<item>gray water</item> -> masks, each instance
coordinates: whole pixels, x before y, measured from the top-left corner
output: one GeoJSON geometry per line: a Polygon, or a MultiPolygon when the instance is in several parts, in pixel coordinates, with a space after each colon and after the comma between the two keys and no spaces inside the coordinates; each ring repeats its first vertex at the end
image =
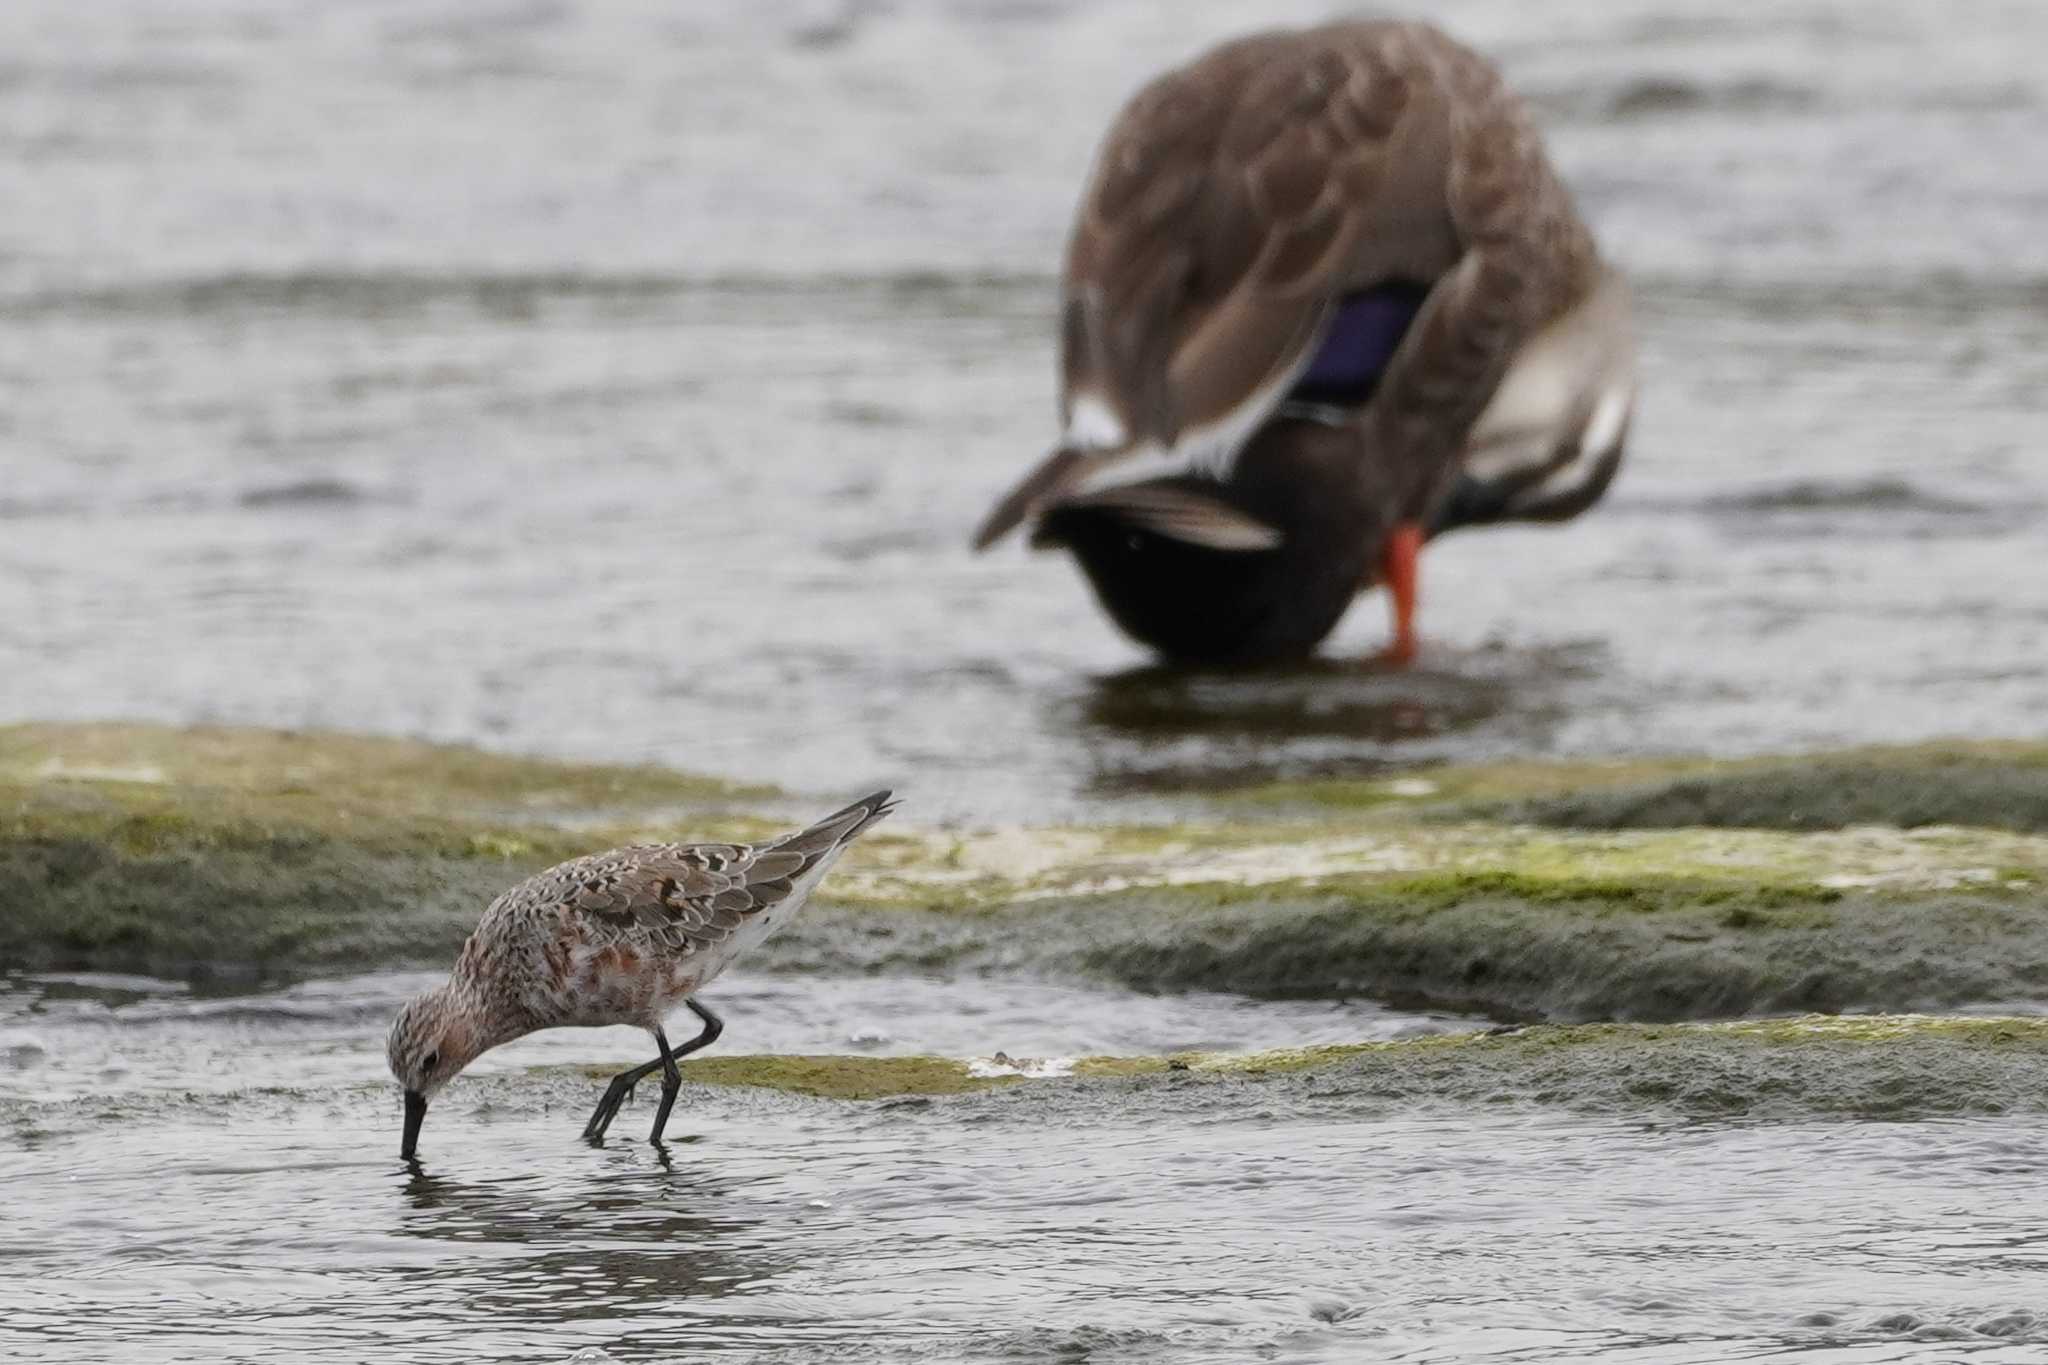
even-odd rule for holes
{"type": "MultiPolygon", "coordinates": [[[[2048,576],[2015,571],[2039,554],[2048,481],[2039,446],[2048,364],[2048,158],[2041,157],[2048,16],[2037,4],[1447,3],[1434,12],[1503,62],[1541,111],[1555,153],[1610,253],[1640,280],[1647,388],[1630,465],[1607,504],[1572,526],[1452,536],[1427,556],[1422,667],[1397,678],[1337,669],[1210,686],[1148,676],[1063,558],[965,552],[967,528],[1052,432],[1051,273],[1095,136],[1138,80],[1245,22],[1231,4],[312,4],[305,0],[36,3],[0,14],[0,718],[134,717],[353,728],[704,769],[835,794],[889,779],[911,789],[925,818],[1048,818],[1221,780],[1450,758],[1682,749],[1720,752],[2038,729],[2048,576]]],[[[1386,608],[1363,600],[1328,649],[1341,660],[1377,647],[1386,608]]],[[[1309,19],[1325,6],[1287,2],[1261,11],[1309,19]]]]}
{"type": "MultiPolygon", "coordinates": [[[[704,996],[732,1025],[723,1050],[778,1054],[819,1053],[1045,1059],[1203,1051],[1239,1052],[1374,1039],[1410,1038],[1483,1026],[1484,1021],[1388,1009],[1369,1001],[1256,1001],[1211,992],[1161,996],[1081,984],[937,977],[758,975],[742,971],[721,978],[704,996]]],[[[242,994],[205,995],[180,982],[102,974],[26,974],[0,979],[0,1100],[65,1101],[107,1093],[177,1095],[357,1083],[382,1071],[389,1022],[406,1000],[445,979],[446,973],[385,971],[242,994]]],[[[569,1062],[627,1066],[646,1060],[652,1044],[638,1029],[550,1029],[479,1058],[472,1075],[569,1062]]]]}
{"type": "Polygon", "coordinates": [[[457,1087],[430,1116],[420,1172],[393,1156],[397,1100],[378,1088],[264,1090],[242,1097],[61,1105],[15,1114],[0,1179],[41,1193],[10,1208],[0,1342],[22,1360],[562,1361],[592,1347],[617,1360],[1673,1362],[1791,1358],[1815,1362],[2038,1360],[2048,1342],[2040,1291],[2048,1254],[2031,1191],[2044,1177],[2042,1123],[1664,1124],[1450,1106],[1397,1113],[1341,1086],[1159,1085],[1100,1094],[1047,1081],[1005,1094],[847,1106],[746,1091],[685,1091],[665,1154],[628,1139],[592,1151],[573,1135],[596,1086],[496,1076],[457,1087]]]}
{"type": "MultiPolygon", "coordinates": [[[[403,732],[529,752],[662,762],[837,796],[893,780],[922,821],[1140,817],[1220,781],[1511,755],[1714,751],[2039,731],[2048,625],[2041,393],[2048,384],[2048,10],[2035,3],[1445,2],[1431,12],[1504,62],[1610,253],[1638,279],[1647,385],[1630,464],[1606,504],[1570,527],[1452,536],[1427,556],[1421,667],[1396,677],[1344,665],[1381,640],[1384,607],[1362,601],[1316,668],[1249,678],[1162,677],[1103,621],[1068,563],[963,548],[972,520],[1051,435],[1051,270],[1095,136],[1136,82],[1250,21],[1245,5],[1026,1],[779,4],[14,0],[0,18],[0,720],[114,716],[403,732]]],[[[1718,1125],[1466,1106],[1396,1113],[1335,1090],[1039,1093],[856,1106],[693,1090],[669,1165],[629,1140],[595,1153],[571,1140],[590,1089],[527,1068],[635,1056],[631,1034],[559,1034],[497,1053],[438,1110],[424,1175],[399,1167],[376,1036],[414,977],[378,975],[206,998],[170,982],[8,978],[0,987],[0,1354],[31,1360],[562,1360],[588,1346],[624,1359],[1666,1361],[2038,1360],[2042,1349],[2039,1120],[1718,1125]]],[[[1049,1054],[1276,1045],[1465,1026],[1370,1005],[1139,997],[1069,982],[756,977],[730,982],[728,1050],[1049,1054]]],[[[1308,20],[1331,7],[1284,0],[1259,15],[1308,20]]]]}

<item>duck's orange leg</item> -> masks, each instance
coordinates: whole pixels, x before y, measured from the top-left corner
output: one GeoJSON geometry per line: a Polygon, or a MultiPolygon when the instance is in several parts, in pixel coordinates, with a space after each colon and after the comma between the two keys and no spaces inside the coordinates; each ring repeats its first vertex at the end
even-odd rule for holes
{"type": "Polygon", "coordinates": [[[1424,539],[1423,527],[1418,523],[1404,522],[1394,527],[1383,546],[1380,578],[1390,595],[1393,613],[1394,636],[1388,646],[1376,657],[1376,661],[1395,666],[1404,666],[1412,662],[1417,650],[1414,620],[1417,605],[1418,563],[1424,539]]]}

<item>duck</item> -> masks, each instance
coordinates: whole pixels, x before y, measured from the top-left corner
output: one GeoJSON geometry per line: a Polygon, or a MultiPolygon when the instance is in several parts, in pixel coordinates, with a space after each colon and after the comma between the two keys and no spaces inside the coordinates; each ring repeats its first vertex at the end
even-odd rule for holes
{"type": "Polygon", "coordinates": [[[1060,431],[1053,450],[1000,497],[973,534],[984,551],[1027,522],[1032,546],[1071,551],[1107,613],[1126,634],[1172,661],[1254,665],[1313,654],[1361,591],[1387,588],[1394,628],[1380,661],[1403,666],[1415,659],[1420,549],[1461,526],[1568,520],[1601,500],[1622,463],[1637,392],[1629,287],[1600,254],[1525,109],[1490,62],[1429,23],[1365,20],[1265,32],[1231,41],[1146,84],[1116,117],[1098,153],[1067,243],[1060,298],[1060,431]]]}

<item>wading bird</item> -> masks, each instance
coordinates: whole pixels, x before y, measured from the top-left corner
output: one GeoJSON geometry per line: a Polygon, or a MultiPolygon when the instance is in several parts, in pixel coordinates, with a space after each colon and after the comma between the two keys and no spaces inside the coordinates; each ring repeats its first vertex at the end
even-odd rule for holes
{"type": "Polygon", "coordinates": [[[887,790],[874,793],[798,832],[761,845],[703,844],[636,845],[578,858],[539,873],[502,894],[487,909],[462,950],[448,981],[404,1006],[386,1043],[390,1068],[404,1089],[403,1158],[412,1159],[428,1104],[435,1093],[484,1051],[542,1028],[633,1024],[652,1033],[660,1055],[615,1077],[585,1126],[583,1137],[598,1142],[635,1085],[658,1068],[664,1074],[661,1099],[649,1140],[658,1144],[682,1081],[676,1060],[713,1043],[723,1030],[722,1020],[694,996],[736,958],[795,916],[850,842],[895,807],[887,790]],[[671,1047],[662,1028],[670,1013],[685,1005],[702,1021],[702,1032],[681,1047],[671,1047]]]}
{"type": "Polygon", "coordinates": [[[1118,115],[1099,154],[1068,242],[1061,305],[1062,432],[1054,451],[998,502],[974,537],[984,549],[1030,518],[1034,544],[1072,549],[1112,617],[1127,633],[1173,659],[1247,663],[1309,654],[1359,591],[1383,583],[1392,597],[1395,634],[1383,658],[1401,664],[1414,657],[1418,553],[1427,537],[1465,524],[1569,518],[1599,499],[1619,467],[1635,397],[1627,288],[1599,255],[1524,110],[1490,63],[1427,24],[1367,21],[1254,35],[1222,46],[1145,86],[1118,115]],[[1118,484],[1105,478],[1146,455],[1165,473],[1118,484]]]}

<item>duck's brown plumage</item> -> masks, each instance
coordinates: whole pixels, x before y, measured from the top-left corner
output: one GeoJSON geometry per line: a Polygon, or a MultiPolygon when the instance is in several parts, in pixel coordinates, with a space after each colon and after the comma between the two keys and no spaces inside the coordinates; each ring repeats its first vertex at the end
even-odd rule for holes
{"type": "Polygon", "coordinates": [[[1348,294],[1399,279],[1433,286],[1360,418],[1359,438],[1402,518],[1421,518],[1450,486],[1466,439],[1520,346],[1587,292],[1601,271],[1593,243],[1545,156],[1533,124],[1489,63],[1427,24],[1368,21],[1257,35],[1229,43],[1149,83],[1128,103],[1107,136],[1077,215],[1064,269],[1062,332],[1062,446],[1000,501],[976,535],[982,547],[1117,459],[1145,448],[1188,449],[1222,469],[1314,352],[1334,306],[1348,294]]]}
{"type": "Polygon", "coordinates": [[[1033,545],[1068,549],[1080,564],[1104,609],[1126,634],[1171,660],[1206,665],[1251,665],[1298,659],[1313,652],[1373,574],[1372,556],[1386,525],[1365,526],[1346,495],[1358,477],[1354,443],[1346,431],[1321,422],[1283,417],[1262,426],[1241,451],[1227,485],[1194,474],[1127,484],[1054,502],[1033,525],[1033,545]]]}

